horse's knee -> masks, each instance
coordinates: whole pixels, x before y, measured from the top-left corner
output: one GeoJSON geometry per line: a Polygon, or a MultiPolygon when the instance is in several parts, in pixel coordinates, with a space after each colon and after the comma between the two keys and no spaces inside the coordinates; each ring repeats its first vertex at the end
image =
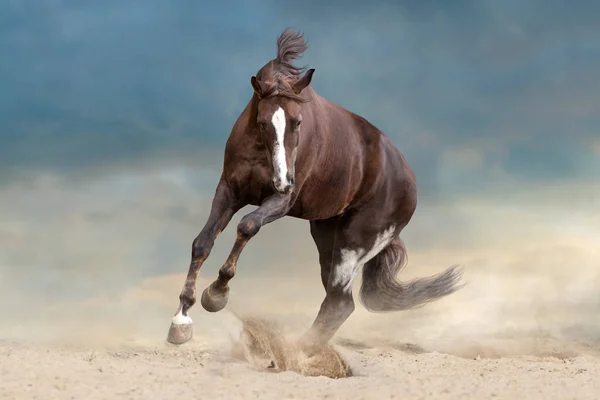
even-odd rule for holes
{"type": "Polygon", "coordinates": [[[251,238],[259,232],[260,228],[260,224],[256,219],[249,215],[243,217],[238,225],[237,230],[238,236],[246,240],[251,238]]]}
{"type": "Polygon", "coordinates": [[[199,234],[193,241],[192,246],[192,257],[197,260],[205,260],[209,255],[213,245],[213,241],[206,237],[199,234]]]}

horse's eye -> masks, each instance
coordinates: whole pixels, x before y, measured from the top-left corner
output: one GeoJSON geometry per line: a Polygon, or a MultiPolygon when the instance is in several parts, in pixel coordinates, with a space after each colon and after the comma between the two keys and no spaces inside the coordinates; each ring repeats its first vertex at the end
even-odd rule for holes
{"type": "Polygon", "coordinates": [[[302,121],[301,120],[297,120],[295,123],[295,129],[298,129],[300,126],[302,121]]]}
{"type": "Polygon", "coordinates": [[[262,131],[266,130],[266,122],[259,121],[258,123],[257,121],[258,128],[262,131]]]}

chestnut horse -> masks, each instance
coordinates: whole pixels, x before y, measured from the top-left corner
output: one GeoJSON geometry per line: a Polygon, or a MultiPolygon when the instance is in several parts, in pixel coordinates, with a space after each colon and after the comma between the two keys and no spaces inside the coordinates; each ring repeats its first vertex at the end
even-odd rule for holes
{"type": "Polygon", "coordinates": [[[460,288],[462,269],[455,265],[436,275],[403,283],[395,278],[406,262],[405,248],[398,235],[411,219],[417,204],[417,187],[414,173],[404,157],[386,135],[365,119],[321,97],[310,85],[315,70],[295,67],[292,62],[308,48],[302,34],[286,29],[277,40],[277,57],[266,64],[250,80],[254,94],[235,123],[226,144],[222,174],[218,183],[207,222],[193,242],[189,271],[180,296],[180,306],[173,319],[167,340],[174,344],[181,344],[192,338],[192,321],[187,312],[196,303],[196,283],[200,268],[209,255],[215,240],[237,211],[247,205],[259,206],[254,211],[244,216],[238,225],[235,243],[216,280],[202,292],[201,305],[209,312],[221,311],[228,302],[229,282],[235,275],[238,258],[249,240],[257,234],[262,226],[286,216],[309,220],[311,234],[318,250],[322,281],[326,294],[314,323],[301,339],[302,346],[325,345],[355,309],[351,286],[359,270],[363,266],[360,294],[363,305],[371,312],[406,310],[446,296],[460,288]]]}

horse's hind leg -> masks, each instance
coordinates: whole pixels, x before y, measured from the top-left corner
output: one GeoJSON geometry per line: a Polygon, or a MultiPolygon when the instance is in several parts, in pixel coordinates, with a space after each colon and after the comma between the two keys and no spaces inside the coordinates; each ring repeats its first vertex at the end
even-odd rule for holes
{"type": "Polygon", "coordinates": [[[310,231],[317,248],[319,255],[319,262],[321,269],[321,278],[323,286],[327,291],[327,287],[333,256],[333,252],[335,241],[335,236],[337,227],[340,221],[340,217],[335,217],[327,220],[318,220],[310,221],[310,231]]]}
{"type": "Polygon", "coordinates": [[[309,347],[322,345],[329,341],[354,310],[355,306],[352,291],[352,285],[355,277],[360,267],[384,249],[391,242],[398,232],[395,226],[381,226],[373,225],[373,219],[366,214],[343,217],[335,232],[335,241],[333,246],[331,267],[326,286],[326,295],[314,323],[301,340],[301,345],[309,347]]]}

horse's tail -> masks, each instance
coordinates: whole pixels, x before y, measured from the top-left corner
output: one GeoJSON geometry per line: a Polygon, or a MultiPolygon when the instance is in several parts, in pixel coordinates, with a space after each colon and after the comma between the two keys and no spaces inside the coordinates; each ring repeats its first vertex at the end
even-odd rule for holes
{"type": "Polygon", "coordinates": [[[361,302],[366,309],[372,312],[398,311],[417,307],[455,292],[463,286],[458,284],[462,276],[462,268],[455,265],[440,273],[429,277],[420,278],[404,283],[397,280],[396,276],[406,264],[407,258],[404,244],[400,238],[396,238],[376,256],[364,266],[362,283],[360,291],[361,302]]]}

